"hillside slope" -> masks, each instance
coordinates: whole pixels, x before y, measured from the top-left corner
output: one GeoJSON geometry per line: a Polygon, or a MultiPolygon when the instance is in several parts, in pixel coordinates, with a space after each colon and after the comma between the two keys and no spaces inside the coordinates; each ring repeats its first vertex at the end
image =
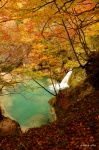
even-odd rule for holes
{"type": "Polygon", "coordinates": [[[56,111],[58,117],[57,121],[51,124],[46,125],[39,128],[31,129],[27,132],[23,134],[17,134],[12,135],[8,133],[8,135],[1,134],[0,141],[0,146],[1,150],[46,150],[44,149],[53,150],[82,150],[94,150],[99,148],[98,144],[99,144],[98,138],[99,136],[99,90],[96,91],[89,83],[86,82],[74,89],[71,89],[65,90],[59,93],[59,97],[55,105],[56,111]]]}

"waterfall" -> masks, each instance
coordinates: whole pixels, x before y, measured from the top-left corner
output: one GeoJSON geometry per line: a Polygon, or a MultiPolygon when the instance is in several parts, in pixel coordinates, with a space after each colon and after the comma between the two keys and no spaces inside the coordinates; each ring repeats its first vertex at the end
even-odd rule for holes
{"type": "Polygon", "coordinates": [[[66,83],[69,87],[68,82],[70,77],[72,73],[72,69],[70,69],[70,70],[63,79],[60,84],[65,84],[66,83]]]}
{"type": "Polygon", "coordinates": [[[55,85],[50,85],[49,88],[51,91],[55,91],[56,89],[57,94],[59,90],[62,90],[66,88],[69,88],[68,82],[70,77],[72,73],[72,69],[70,69],[68,73],[66,75],[61,82],[62,83],[53,84],[55,85]]]}

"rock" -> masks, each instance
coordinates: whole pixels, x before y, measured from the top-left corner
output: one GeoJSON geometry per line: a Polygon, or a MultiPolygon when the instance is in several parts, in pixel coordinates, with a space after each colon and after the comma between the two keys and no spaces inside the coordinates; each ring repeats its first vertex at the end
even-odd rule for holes
{"type": "Polygon", "coordinates": [[[0,121],[4,119],[3,118],[1,107],[0,110],[0,121]]]}
{"type": "Polygon", "coordinates": [[[50,112],[51,110],[51,114],[53,118],[53,121],[56,121],[57,119],[56,113],[55,112],[55,108],[53,107],[51,107],[50,112]]]}
{"type": "Polygon", "coordinates": [[[99,53],[93,53],[90,57],[85,67],[87,76],[87,79],[92,86],[97,90],[99,90],[99,53]]]}
{"type": "Polygon", "coordinates": [[[28,123],[29,124],[31,124],[33,128],[38,127],[39,127],[44,124],[46,124],[47,120],[45,116],[46,115],[40,114],[36,114],[38,115],[35,115],[31,118],[30,119],[28,123]]]}
{"type": "Polygon", "coordinates": [[[12,81],[13,77],[14,76],[10,73],[5,72],[1,72],[0,75],[2,79],[6,82],[8,82],[12,81]]]}
{"type": "Polygon", "coordinates": [[[20,124],[15,121],[10,119],[11,118],[5,117],[0,121],[0,135],[4,135],[2,136],[7,135],[17,135],[21,133],[21,129],[19,125],[20,124]]]}
{"type": "Polygon", "coordinates": [[[48,101],[50,105],[54,107],[56,103],[56,97],[53,97],[48,101]]]}
{"type": "Polygon", "coordinates": [[[32,71],[37,71],[41,70],[41,67],[39,66],[34,66],[32,69],[32,71]]]}

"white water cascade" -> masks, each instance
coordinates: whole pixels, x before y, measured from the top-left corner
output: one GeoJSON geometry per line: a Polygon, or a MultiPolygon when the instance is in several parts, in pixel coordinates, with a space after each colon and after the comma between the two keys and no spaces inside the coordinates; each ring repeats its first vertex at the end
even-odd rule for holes
{"type": "Polygon", "coordinates": [[[62,90],[66,88],[69,88],[68,82],[70,77],[72,73],[72,69],[70,69],[68,73],[66,75],[61,82],[61,83],[54,84],[49,86],[49,89],[52,91],[56,91],[58,94],[59,90],[62,90]]]}

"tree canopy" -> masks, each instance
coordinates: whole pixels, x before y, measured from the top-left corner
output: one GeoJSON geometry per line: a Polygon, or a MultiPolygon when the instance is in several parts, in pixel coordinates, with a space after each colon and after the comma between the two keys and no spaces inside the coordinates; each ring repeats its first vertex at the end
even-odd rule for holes
{"type": "MultiPolygon", "coordinates": [[[[11,0],[2,0],[0,3],[0,24],[1,28],[0,33],[1,42],[0,40],[1,48],[0,52],[5,53],[7,52],[13,55],[16,54],[12,50],[13,48],[15,52],[17,51],[16,55],[20,55],[17,50],[18,50],[20,46],[26,43],[30,46],[33,53],[31,53],[29,58],[33,65],[48,61],[47,67],[52,65],[60,66],[61,68],[66,65],[71,67],[79,66],[81,67],[85,66],[86,62],[90,55],[93,50],[98,50],[97,43],[98,42],[94,39],[98,39],[99,33],[98,34],[99,14],[98,16],[99,10],[99,0],[36,0],[38,1],[32,0],[19,0],[15,1],[11,0]],[[18,48],[16,50],[16,45],[18,48]]],[[[5,57],[5,61],[8,56],[5,57]]]]}

